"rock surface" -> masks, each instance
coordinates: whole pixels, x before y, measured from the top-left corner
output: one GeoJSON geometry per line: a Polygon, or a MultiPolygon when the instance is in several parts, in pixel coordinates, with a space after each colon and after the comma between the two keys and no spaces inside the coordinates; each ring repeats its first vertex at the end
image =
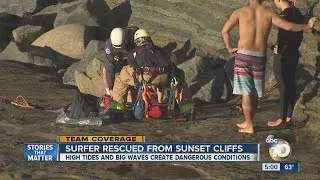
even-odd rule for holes
{"type": "Polygon", "coordinates": [[[58,13],[54,23],[54,27],[56,27],[67,24],[81,24],[87,26],[101,26],[105,27],[107,24],[108,19],[107,18],[106,20],[107,14],[110,10],[110,9],[104,0],[97,0],[93,1],[89,0],[84,0],[86,1],[80,2],[77,6],[73,6],[60,9],[58,13]]]}
{"type": "Polygon", "coordinates": [[[4,13],[0,13],[0,52],[7,46],[10,41],[11,37],[11,33],[15,28],[19,27],[21,19],[19,16],[4,13]]]}
{"type": "Polygon", "coordinates": [[[105,90],[103,85],[102,70],[102,69],[104,65],[103,63],[100,59],[96,58],[91,61],[87,67],[85,72],[81,72],[77,71],[74,72],[75,80],[77,86],[82,93],[89,94],[99,97],[101,97],[105,94],[105,90]]]}
{"type": "Polygon", "coordinates": [[[90,40],[91,40],[95,39],[96,33],[96,29],[78,24],[70,24],[66,25],[60,26],[44,34],[32,43],[32,45],[42,47],[46,46],[50,47],[54,50],[66,56],[76,59],[82,59],[84,54],[85,49],[90,40]]]}
{"type": "Polygon", "coordinates": [[[46,30],[44,27],[39,26],[25,25],[26,26],[22,26],[16,29],[12,32],[13,37],[16,42],[27,44],[31,44],[34,41],[40,36],[47,31],[46,30]]]}
{"type": "MultiPolygon", "coordinates": [[[[124,26],[128,24],[135,24],[149,31],[155,43],[160,46],[169,46],[175,43],[174,48],[170,47],[173,52],[175,63],[181,67],[187,75],[187,81],[190,83],[194,98],[197,98],[210,101],[220,94],[226,94],[226,88],[223,82],[225,75],[223,67],[217,67],[215,63],[208,64],[208,58],[213,61],[230,59],[230,55],[227,52],[221,34],[221,30],[223,25],[233,10],[247,4],[247,0],[206,1],[200,0],[154,1],[144,0],[134,1],[112,0],[105,1],[101,0],[92,1],[90,0],[55,0],[50,3],[38,3],[35,10],[22,11],[23,13],[30,12],[32,16],[21,24],[31,23],[31,25],[49,23],[45,26],[55,28],[44,34],[32,43],[34,45],[42,47],[46,46],[50,47],[55,51],[65,56],[75,59],[81,59],[81,61],[73,64],[66,72],[63,78],[65,84],[75,85],[74,76],[74,71],[84,72],[84,69],[94,57],[88,58],[83,56],[89,41],[95,39],[104,41],[114,26],[124,26]],[[89,28],[88,26],[96,26],[98,29],[89,28]],[[212,17],[209,21],[207,17],[212,17]]],[[[301,48],[302,57],[301,62],[303,66],[301,70],[310,73],[306,78],[315,73],[314,60],[318,53],[317,39],[310,32],[306,32],[301,48]]],[[[268,56],[268,61],[266,71],[266,88],[269,89],[275,86],[275,82],[272,69],[272,53],[269,49],[268,56]]],[[[313,1],[304,2],[299,1],[298,6],[305,15],[309,12],[319,13],[319,6],[313,1]],[[312,6],[312,11],[307,10],[312,6]]],[[[273,28],[270,35],[269,44],[275,44],[277,29],[273,28]]],[[[231,33],[232,44],[236,45],[238,37],[237,31],[231,33]]],[[[265,0],[264,4],[270,6],[274,3],[265,0]]],[[[29,7],[34,5],[30,2],[29,7]]]]}
{"type": "Polygon", "coordinates": [[[63,83],[69,85],[77,86],[75,81],[74,74],[74,73],[76,70],[80,72],[85,72],[88,65],[95,57],[97,57],[102,60],[104,59],[104,49],[105,43],[101,41],[93,40],[91,41],[90,41],[86,49],[84,54],[84,58],[80,61],[73,63],[67,70],[64,74],[63,79],[63,83]]]}
{"type": "Polygon", "coordinates": [[[0,53],[0,60],[11,60],[29,64],[32,64],[40,66],[58,68],[62,68],[70,66],[72,62],[74,60],[68,57],[62,55],[54,51],[50,48],[46,47],[47,48],[41,48],[29,45],[27,45],[15,42],[10,42],[9,44],[4,51],[0,53]]]}
{"type": "Polygon", "coordinates": [[[8,13],[13,14],[18,16],[22,16],[25,12],[28,12],[33,13],[38,11],[44,8],[45,7],[53,4],[56,3],[56,0],[45,1],[41,0],[24,0],[23,2],[20,0],[1,0],[0,3],[0,12],[8,13]]]}
{"type": "MultiPolygon", "coordinates": [[[[232,105],[227,104],[219,105],[197,106],[197,115],[206,117],[196,122],[182,122],[158,121],[154,123],[150,121],[141,123],[131,122],[98,127],[68,126],[56,125],[53,121],[57,115],[41,111],[27,111],[0,103],[0,128],[2,148],[0,152],[0,179],[119,179],[123,178],[132,179],[175,179],[179,178],[228,179],[283,179],[319,179],[320,167],[314,165],[320,163],[319,157],[320,121],[318,116],[319,112],[319,78],[320,74],[319,45],[319,32],[314,32],[317,36],[310,33],[305,33],[305,38],[301,49],[303,56],[297,72],[299,91],[304,91],[296,107],[294,120],[301,121],[305,126],[289,129],[270,130],[265,123],[272,118],[276,118],[275,112],[279,110],[279,104],[276,96],[263,100],[255,118],[257,133],[255,137],[238,134],[238,129],[235,124],[241,121],[240,117],[229,112],[232,105]],[[290,161],[300,160],[303,165],[303,172],[282,176],[278,173],[261,173],[261,167],[254,163],[244,163],[240,166],[232,163],[204,163],[192,162],[181,165],[165,163],[101,163],[97,162],[93,167],[84,163],[64,163],[61,167],[54,163],[24,163],[21,154],[24,142],[52,142],[56,140],[57,134],[91,134],[93,133],[109,135],[142,134],[148,138],[148,142],[247,142],[265,144],[265,138],[272,133],[276,136],[288,140],[294,149],[294,153],[289,157],[290,161]],[[296,119],[299,112],[302,118],[296,119]]],[[[222,88],[222,83],[216,78],[223,79],[224,60],[230,59],[221,38],[220,33],[223,23],[234,9],[246,4],[249,0],[133,0],[119,6],[124,0],[106,0],[111,9],[107,18],[114,16],[114,20],[109,27],[126,24],[126,20],[131,16],[130,22],[150,30],[156,44],[164,46],[174,51],[173,59],[188,75],[187,79],[196,98],[204,100],[214,100],[218,90],[222,88]],[[123,16],[115,16],[122,12],[123,16]],[[176,43],[176,47],[170,45],[176,43]]],[[[45,68],[41,71],[37,67],[10,61],[0,60],[0,80],[1,92],[0,96],[4,95],[9,99],[13,99],[19,94],[24,95],[27,99],[40,104],[56,107],[60,107],[71,102],[72,90],[61,86],[61,79],[49,72],[53,68],[45,68]]],[[[92,48],[83,44],[83,52],[85,47],[88,55],[84,52],[80,61],[75,63],[83,67],[73,69],[77,72],[76,78],[80,80],[79,85],[81,90],[100,96],[99,92],[94,92],[102,86],[101,69],[103,63],[96,59],[92,60],[96,50],[100,53],[100,42],[92,42],[92,48]]],[[[38,57],[37,64],[46,64],[46,60],[40,61],[43,56],[49,60],[66,56],[42,47],[27,47],[11,42],[3,53],[8,57],[21,62],[26,61],[33,63],[38,57]]],[[[81,4],[85,0],[51,0],[55,5],[49,6],[40,11],[36,10],[31,13],[32,18],[19,25],[32,25],[53,27],[55,18],[60,9],[81,4]]],[[[267,146],[263,145],[261,149],[261,159],[271,160],[267,146]]],[[[272,82],[272,60],[269,60],[267,76],[268,81],[272,82]]],[[[5,30],[6,44],[12,40],[10,28],[5,30]]],[[[269,43],[274,44],[276,30],[272,30],[269,43]]],[[[3,0],[0,4],[4,2],[13,5],[18,1],[3,0]]],[[[232,37],[234,44],[237,39],[237,34],[233,32],[232,37]]],[[[68,62],[62,58],[60,62],[68,62]]],[[[299,2],[312,2],[308,0],[299,2]]]]}

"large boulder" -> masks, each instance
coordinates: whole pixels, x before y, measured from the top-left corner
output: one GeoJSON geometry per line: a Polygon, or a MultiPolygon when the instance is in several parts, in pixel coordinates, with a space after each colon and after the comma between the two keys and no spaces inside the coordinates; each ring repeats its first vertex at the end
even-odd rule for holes
{"type": "Polygon", "coordinates": [[[45,7],[56,3],[56,0],[48,0],[50,1],[43,0],[24,0],[23,2],[20,0],[1,0],[0,3],[0,12],[8,13],[13,14],[18,16],[22,16],[25,12],[28,12],[33,13],[38,11],[44,8],[45,7]]]}
{"type": "Polygon", "coordinates": [[[10,42],[9,44],[4,51],[0,53],[0,60],[9,60],[16,61],[29,64],[32,64],[45,67],[62,68],[64,68],[70,66],[73,61],[74,63],[74,60],[68,57],[62,55],[52,50],[51,48],[47,47],[42,48],[34,46],[28,45],[23,44],[15,42],[10,42]]]}
{"type": "Polygon", "coordinates": [[[64,74],[63,79],[63,83],[67,85],[70,85],[77,86],[75,80],[74,72],[76,71],[81,72],[85,72],[86,70],[86,68],[92,60],[96,57],[102,60],[104,59],[104,55],[105,51],[104,52],[105,43],[101,41],[93,40],[91,41],[90,41],[86,49],[84,54],[84,58],[80,61],[73,63],[67,70],[64,74]]]}
{"type": "Polygon", "coordinates": [[[54,50],[66,56],[76,59],[82,59],[84,54],[85,49],[90,40],[99,39],[105,39],[102,37],[97,37],[101,34],[99,31],[100,29],[92,27],[85,26],[78,24],[69,24],[67,25],[60,26],[44,34],[32,43],[32,45],[42,47],[46,46],[50,47],[54,50]]]}
{"type": "Polygon", "coordinates": [[[103,80],[102,74],[102,69],[104,65],[102,61],[100,59],[96,58],[89,63],[89,64],[86,69],[86,72],[82,72],[76,71],[74,73],[76,84],[80,91],[81,92],[85,94],[90,94],[99,97],[103,96],[105,93],[104,85],[103,80]]]}
{"type": "Polygon", "coordinates": [[[40,26],[24,25],[26,26],[22,26],[16,29],[12,32],[13,37],[16,42],[27,44],[31,44],[33,42],[40,36],[44,33],[46,32],[46,28],[40,26]]]}
{"type": "Polygon", "coordinates": [[[222,101],[228,100],[231,96],[231,86],[229,77],[225,67],[226,62],[222,60],[217,59],[215,60],[211,58],[207,58],[196,56],[178,65],[178,69],[179,68],[185,72],[186,81],[189,85],[190,91],[192,98],[198,100],[202,102],[214,102],[218,103],[222,101]]]}
{"type": "Polygon", "coordinates": [[[86,0],[76,5],[71,7],[67,7],[60,9],[54,23],[54,27],[56,27],[67,24],[75,24],[73,23],[89,26],[106,26],[108,19],[106,18],[107,14],[110,10],[110,9],[104,0],[96,0],[94,1],[90,0],[86,0]]]}

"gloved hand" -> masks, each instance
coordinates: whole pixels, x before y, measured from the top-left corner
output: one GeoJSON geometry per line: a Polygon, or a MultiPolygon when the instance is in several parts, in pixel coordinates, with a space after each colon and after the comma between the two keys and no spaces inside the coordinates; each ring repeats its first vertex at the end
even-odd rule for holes
{"type": "Polygon", "coordinates": [[[110,107],[110,104],[112,100],[112,97],[108,95],[106,95],[102,97],[104,106],[106,109],[110,107]]]}

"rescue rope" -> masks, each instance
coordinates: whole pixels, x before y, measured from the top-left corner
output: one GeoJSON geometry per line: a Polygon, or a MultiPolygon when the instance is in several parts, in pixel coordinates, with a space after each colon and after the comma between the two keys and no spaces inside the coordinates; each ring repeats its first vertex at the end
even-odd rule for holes
{"type": "Polygon", "coordinates": [[[15,106],[20,107],[27,109],[35,109],[35,106],[31,105],[31,103],[29,104],[25,99],[23,96],[20,95],[16,97],[15,101],[11,101],[11,104],[15,106]],[[20,100],[22,101],[19,101],[20,100]]]}
{"type": "Polygon", "coordinates": [[[26,100],[22,95],[18,95],[14,101],[11,101],[6,99],[2,97],[0,97],[0,104],[7,104],[12,105],[16,107],[20,107],[26,109],[34,109],[41,110],[49,112],[58,113],[60,108],[57,109],[45,108],[33,103],[26,101],[26,100]]]}

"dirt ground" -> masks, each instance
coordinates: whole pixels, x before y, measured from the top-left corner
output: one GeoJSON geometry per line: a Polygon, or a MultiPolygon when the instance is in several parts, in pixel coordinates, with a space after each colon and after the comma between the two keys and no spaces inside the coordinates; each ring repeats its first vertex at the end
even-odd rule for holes
{"type": "MultiPolygon", "coordinates": [[[[77,126],[54,123],[58,114],[35,110],[26,110],[8,105],[0,104],[0,138],[1,142],[0,155],[0,179],[62,179],[66,180],[87,179],[183,179],[190,178],[203,179],[320,179],[320,162],[319,153],[313,147],[313,143],[319,143],[319,137],[315,136],[304,130],[302,121],[298,128],[290,129],[271,130],[267,128],[266,121],[277,117],[278,103],[277,97],[273,95],[260,103],[260,107],[255,119],[257,133],[251,136],[238,133],[236,125],[244,117],[232,113],[229,104],[217,105],[208,105],[198,108],[198,116],[208,116],[195,122],[164,122],[160,121],[144,122],[126,122],[121,124],[98,127],[90,126],[77,126]],[[229,162],[172,163],[155,163],[145,162],[141,163],[97,162],[57,162],[53,163],[29,162],[23,162],[23,143],[34,142],[54,142],[57,135],[146,135],[146,142],[194,142],[213,143],[218,142],[261,143],[261,162],[229,162]],[[270,133],[279,138],[286,139],[291,145],[293,151],[288,161],[292,162],[301,161],[301,172],[295,173],[261,172],[261,163],[266,162],[272,162],[267,149],[265,139],[270,133]]],[[[51,70],[36,68],[12,62],[0,61],[0,96],[13,100],[18,95],[22,95],[29,100],[44,106],[60,107],[69,103],[72,95],[72,89],[62,86],[60,78],[54,75],[51,70]]]]}

